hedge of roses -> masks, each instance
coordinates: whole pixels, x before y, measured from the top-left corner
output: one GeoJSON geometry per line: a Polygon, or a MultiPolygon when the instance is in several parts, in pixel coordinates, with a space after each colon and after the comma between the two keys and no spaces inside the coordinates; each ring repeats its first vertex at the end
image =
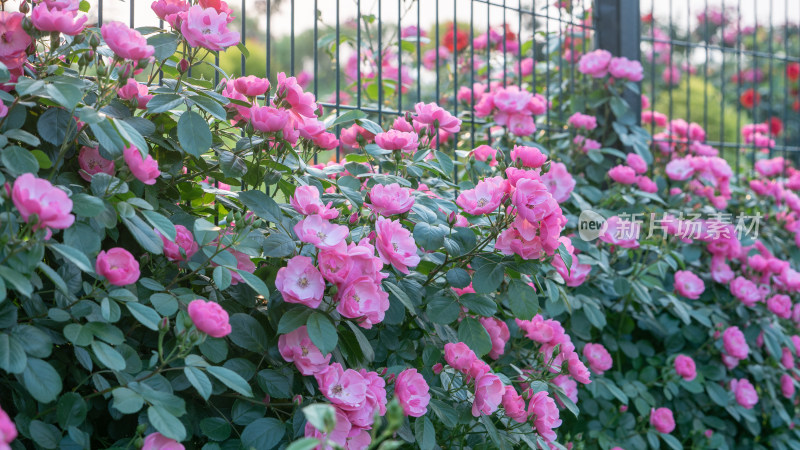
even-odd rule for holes
{"type": "Polygon", "coordinates": [[[172,29],[131,29],[118,21],[89,29],[77,0],[42,1],[25,13],[0,12],[2,79],[2,249],[0,257],[0,448],[391,448],[400,447],[541,448],[754,447],[793,448],[800,446],[794,427],[796,370],[799,274],[795,269],[800,231],[800,174],[781,158],[760,160],[755,177],[738,183],[699,125],[679,120],[664,123],[661,139],[641,128],[624,98],[642,78],[641,64],[600,51],[571,55],[588,93],[571,99],[522,80],[534,61],[514,58],[513,36],[493,29],[470,43],[454,30],[437,51],[451,58],[471,46],[504,48],[520,75],[515,86],[486,78],[453,96],[466,112],[456,116],[438,104],[421,102],[402,116],[378,123],[359,110],[343,113],[324,108],[292,76],[224,78],[217,86],[187,76],[210,53],[238,44],[226,2],[155,0],[152,8],[172,29]],[[578,238],[579,216],[588,209],[607,219],[596,240],[578,238]],[[743,234],[725,215],[761,217],[758,237],[743,234]],[[547,113],[565,117],[562,133],[537,133],[537,122],[547,113]],[[339,161],[315,163],[341,144],[349,152],[339,161]],[[464,117],[485,121],[465,140],[464,117]],[[658,233],[652,234],[636,217],[658,217],[658,233]]]}

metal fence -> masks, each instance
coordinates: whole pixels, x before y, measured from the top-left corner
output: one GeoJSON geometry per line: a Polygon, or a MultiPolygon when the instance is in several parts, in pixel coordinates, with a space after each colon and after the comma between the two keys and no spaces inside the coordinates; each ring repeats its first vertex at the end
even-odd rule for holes
{"type": "MultiPolygon", "coordinates": [[[[229,3],[250,54],[246,57],[233,48],[214,61],[233,75],[243,74],[268,75],[273,81],[278,71],[297,75],[327,108],[341,112],[356,109],[367,112],[380,122],[404,113],[420,101],[435,101],[459,115],[465,122],[458,137],[474,144],[477,129],[485,124],[471,115],[474,99],[459,101],[459,91],[481,81],[531,86],[554,103],[539,127],[547,132],[562,132],[571,94],[583,92],[574,63],[579,55],[598,47],[643,63],[646,71],[641,88],[651,103],[643,108],[640,96],[630,93],[628,100],[636,110],[655,112],[701,124],[708,133],[708,143],[719,149],[739,170],[750,165],[758,152],[789,156],[800,149],[800,100],[788,66],[800,62],[800,2],[793,0],[720,0],[243,0],[229,3]],[[779,118],[783,129],[769,136],[776,143],[765,147],[742,135],[743,127],[779,118]]],[[[161,25],[147,6],[119,0],[97,0],[97,20],[126,20],[134,26],[161,25]]],[[[195,76],[215,77],[213,70],[195,72],[195,76]]]]}

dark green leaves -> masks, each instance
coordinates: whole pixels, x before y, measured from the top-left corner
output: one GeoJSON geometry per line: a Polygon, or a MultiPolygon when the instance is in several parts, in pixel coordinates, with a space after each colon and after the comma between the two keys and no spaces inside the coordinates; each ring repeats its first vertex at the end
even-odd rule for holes
{"type": "Polygon", "coordinates": [[[267,336],[261,324],[254,318],[246,314],[238,313],[231,316],[230,321],[232,331],[229,337],[234,344],[245,349],[255,352],[263,352],[267,350],[268,346],[267,336]]]}
{"type": "Polygon", "coordinates": [[[260,191],[251,190],[238,193],[239,199],[243,205],[252,211],[256,215],[271,222],[280,222],[283,215],[280,208],[276,202],[264,192],[260,191]]]}
{"type": "Polygon", "coordinates": [[[269,450],[276,446],[284,437],[286,430],[281,422],[273,418],[261,418],[254,421],[247,425],[241,435],[241,441],[244,448],[248,448],[269,450]]]}
{"type": "Polygon", "coordinates": [[[62,389],[62,384],[61,377],[49,363],[40,359],[32,358],[28,358],[27,365],[22,376],[23,384],[33,398],[42,403],[49,403],[55,400],[62,389]]]}
{"type": "Polygon", "coordinates": [[[491,293],[497,290],[504,278],[505,265],[501,261],[501,257],[494,254],[480,254],[473,261],[473,267],[474,271],[473,278],[473,287],[477,293],[491,293]]]}
{"type": "Polygon", "coordinates": [[[39,136],[47,142],[54,145],[59,146],[66,141],[72,141],[77,134],[77,123],[70,112],[64,109],[56,108],[49,108],[42,114],[37,122],[37,129],[39,136]]]}
{"type": "Polygon", "coordinates": [[[488,353],[492,348],[491,338],[486,330],[480,322],[474,318],[466,318],[459,324],[458,333],[458,337],[459,341],[463,342],[468,346],[480,357],[488,353]]]}
{"type": "Polygon", "coordinates": [[[323,355],[330,353],[335,349],[338,342],[338,337],[336,329],[329,319],[324,315],[318,312],[314,312],[309,316],[306,324],[308,333],[312,341],[318,348],[323,355]]]}
{"type": "Polygon", "coordinates": [[[509,288],[506,294],[506,300],[508,305],[515,317],[524,320],[529,320],[539,311],[538,296],[532,287],[522,281],[514,280],[509,284],[509,288]]]}
{"type": "Polygon", "coordinates": [[[187,111],[182,114],[178,122],[178,139],[183,149],[188,153],[196,157],[200,157],[204,153],[211,147],[212,141],[212,135],[208,123],[198,113],[191,111],[187,111]]]}

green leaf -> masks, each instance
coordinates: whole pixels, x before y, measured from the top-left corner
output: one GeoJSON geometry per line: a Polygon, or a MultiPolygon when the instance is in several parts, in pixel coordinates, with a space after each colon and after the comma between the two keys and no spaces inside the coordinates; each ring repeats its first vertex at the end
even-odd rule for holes
{"type": "Polygon", "coordinates": [[[573,261],[573,257],[566,248],[564,243],[561,243],[557,249],[559,254],[567,269],[568,273],[571,271],[573,261]]]}
{"type": "Polygon", "coordinates": [[[516,280],[512,280],[506,295],[508,305],[515,317],[524,320],[530,320],[533,316],[539,312],[538,296],[532,287],[522,281],[516,280]]]}
{"type": "Polygon", "coordinates": [[[459,304],[451,297],[447,296],[443,297],[437,297],[431,300],[427,305],[426,309],[428,316],[433,322],[441,324],[449,324],[455,321],[458,317],[461,311],[459,304]]]}
{"type": "Polygon", "coordinates": [[[33,441],[41,447],[47,449],[56,449],[61,439],[61,433],[58,428],[51,424],[48,424],[38,420],[32,420],[29,425],[29,431],[33,441]]]}
{"type": "Polygon", "coordinates": [[[109,345],[101,341],[96,340],[91,343],[91,347],[95,355],[100,362],[101,363],[108,368],[115,371],[123,371],[126,367],[126,362],[124,357],[115,349],[109,345]]]}
{"type": "Polygon", "coordinates": [[[443,225],[432,225],[425,222],[421,222],[414,225],[413,236],[416,244],[422,247],[423,249],[431,251],[440,249],[443,245],[445,236],[449,233],[449,229],[443,225]]]}
{"type": "Polygon", "coordinates": [[[491,339],[488,333],[481,323],[475,318],[467,317],[459,324],[458,333],[458,339],[475,352],[477,356],[481,357],[491,351],[492,347],[491,339]]]}
{"type": "Polygon", "coordinates": [[[579,409],[575,404],[563,391],[560,387],[558,387],[553,389],[553,391],[558,400],[578,419],[579,413],[579,409]]]}
{"type": "Polygon", "coordinates": [[[80,394],[73,392],[67,392],[60,397],[57,406],[57,418],[61,428],[65,429],[71,426],[79,426],[83,424],[87,414],[87,408],[86,403],[80,394]]]}
{"type": "Polygon", "coordinates": [[[412,301],[409,297],[407,293],[398,286],[388,281],[384,281],[383,284],[388,290],[392,296],[401,302],[408,310],[412,315],[416,315],[416,310],[415,306],[412,301]]]}
{"type": "Polygon", "coordinates": [[[374,350],[372,346],[369,341],[361,330],[354,322],[350,321],[345,321],[355,336],[363,355],[366,362],[372,362],[375,357],[374,350]]]}
{"type": "Polygon", "coordinates": [[[242,395],[249,397],[253,396],[251,389],[247,381],[235,372],[224,367],[210,366],[206,369],[210,374],[216,378],[228,387],[242,395]]]}
{"type": "Polygon", "coordinates": [[[669,447],[675,450],[683,450],[684,447],[679,440],[675,437],[669,434],[660,433],[660,436],[669,447]]]}
{"type": "Polygon", "coordinates": [[[597,328],[602,330],[606,324],[606,320],[605,316],[599,308],[598,306],[591,302],[587,302],[583,304],[583,309],[586,315],[589,322],[597,328]]]}
{"type": "Polygon", "coordinates": [[[336,329],[329,319],[324,315],[318,312],[314,312],[309,316],[306,324],[308,333],[312,341],[317,347],[323,355],[330,353],[335,349],[338,342],[338,337],[336,329]]]}
{"type": "Polygon", "coordinates": [[[154,405],[149,407],[147,413],[148,419],[154,428],[163,435],[178,442],[183,441],[186,437],[186,431],[182,422],[163,407],[154,405]]]}
{"type": "Polygon", "coordinates": [[[268,340],[267,335],[262,325],[254,318],[248,314],[238,313],[230,316],[230,323],[232,331],[229,337],[233,343],[242,348],[258,353],[264,353],[268,348],[268,340]]]}
{"type": "Polygon", "coordinates": [[[337,181],[337,185],[342,193],[352,204],[354,208],[359,209],[364,203],[364,199],[360,189],[361,189],[361,181],[351,176],[342,176],[337,181]]]}
{"type": "Polygon", "coordinates": [[[207,112],[216,118],[220,120],[227,120],[227,113],[224,107],[216,100],[206,96],[202,95],[197,95],[190,98],[194,102],[203,110],[207,112]]]}
{"type": "Polygon", "coordinates": [[[493,316],[497,309],[496,303],[489,297],[482,295],[468,293],[459,297],[459,302],[468,308],[471,312],[487,317],[493,316]]]}
{"type": "Polygon", "coordinates": [[[46,91],[51,98],[68,110],[73,110],[83,98],[83,94],[80,89],[70,84],[62,83],[55,83],[46,85],[46,91]]]}
{"type": "Polygon", "coordinates": [[[415,436],[420,449],[423,450],[431,450],[436,448],[436,436],[435,429],[431,420],[427,417],[423,416],[416,419],[415,424],[415,436]]]}
{"type": "Polygon", "coordinates": [[[710,382],[705,384],[706,391],[713,402],[720,406],[724,407],[729,404],[729,393],[721,386],[715,383],[710,382]]]}
{"type": "Polygon", "coordinates": [[[473,261],[472,266],[474,270],[473,277],[473,287],[478,294],[485,294],[495,292],[504,279],[505,268],[505,264],[501,263],[498,255],[486,254],[476,256],[473,261]]]}
{"type": "Polygon", "coordinates": [[[174,224],[162,215],[154,211],[143,210],[141,213],[150,224],[164,236],[171,241],[174,241],[176,237],[176,230],[174,224]]]}
{"type": "Polygon", "coordinates": [[[160,315],[153,309],[140,303],[134,302],[128,302],[126,305],[128,309],[135,318],[139,322],[146,327],[154,331],[158,331],[159,324],[161,320],[160,315]]]}
{"type": "Polygon", "coordinates": [[[374,134],[378,134],[384,131],[380,125],[368,119],[361,118],[355,120],[356,123],[368,131],[374,134]]]}
{"type": "Polygon", "coordinates": [[[274,223],[280,223],[283,216],[281,209],[275,201],[265,193],[261,191],[250,190],[237,193],[238,197],[242,204],[253,212],[257,216],[274,223]]]}
{"type": "Polygon", "coordinates": [[[291,398],[292,394],[291,385],[291,379],[275,370],[269,369],[265,369],[258,372],[257,380],[260,387],[268,394],[274,398],[291,398]]]}
{"type": "Polygon", "coordinates": [[[450,175],[454,173],[454,164],[452,159],[448,155],[443,152],[437,150],[435,152],[436,158],[439,164],[443,171],[448,177],[449,180],[450,175]]]}
{"type": "Polygon", "coordinates": [[[94,268],[85,254],[74,248],[63,244],[49,244],[49,248],[72,263],[81,270],[88,273],[94,273],[94,268]]]}
{"type": "Polygon", "coordinates": [[[5,167],[12,175],[17,176],[27,173],[36,174],[39,170],[39,164],[37,158],[29,151],[21,147],[14,145],[4,148],[0,154],[0,159],[5,167]]]}
{"type": "Polygon", "coordinates": [[[154,50],[154,57],[156,61],[161,61],[166,59],[173,55],[177,49],[180,39],[175,33],[159,33],[151,36],[147,39],[147,44],[153,46],[154,50]]]}
{"type": "Polygon", "coordinates": [[[281,317],[278,324],[278,328],[277,332],[280,334],[284,334],[289,333],[306,324],[310,315],[314,312],[313,310],[305,307],[293,307],[295,308],[288,309],[281,317]]]}
{"type": "Polygon", "coordinates": [[[137,242],[148,252],[156,254],[162,254],[163,250],[163,242],[153,229],[145,223],[142,219],[137,216],[134,216],[130,218],[123,218],[122,220],[137,242]]]}
{"type": "Polygon", "coordinates": [[[230,436],[232,429],[229,423],[224,418],[218,417],[207,417],[202,420],[199,425],[202,433],[211,440],[218,441],[226,441],[230,436]]]}
{"type": "Polygon", "coordinates": [[[66,141],[68,142],[74,140],[77,134],[77,123],[70,112],[64,109],[58,108],[49,108],[40,116],[37,122],[37,127],[38,135],[47,142],[56,146],[60,146],[66,141]]]}
{"type": "Polygon", "coordinates": [[[55,400],[62,389],[62,381],[60,376],[56,370],[47,362],[40,359],[32,358],[28,358],[27,365],[22,375],[23,383],[29,394],[36,400],[42,403],[49,403],[55,400]]]}
{"type": "Polygon", "coordinates": [[[142,396],[129,388],[121,387],[113,390],[112,394],[114,401],[113,406],[119,411],[124,414],[134,414],[141,410],[144,404],[144,400],[142,396]]]}
{"type": "Polygon", "coordinates": [[[311,450],[317,448],[321,442],[318,439],[312,438],[301,438],[291,443],[285,450],[311,450]]]}
{"type": "Polygon", "coordinates": [[[126,120],[116,119],[111,119],[113,124],[116,125],[118,132],[127,143],[135,147],[141,152],[148,152],[148,145],[144,138],[138,130],[126,120]]]}
{"type": "Polygon", "coordinates": [[[242,270],[237,270],[237,272],[245,282],[249,286],[258,294],[267,300],[269,297],[269,291],[265,283],[259,277],[252,273],[242,270]]]}
{"type": "Polygon", "coordinates": [[[471,282],[471,278],[468,272],[461,268],[453,268],[448,271],[446,275],[446,279],[449,284],[453,287],[461,289],[462,288],[466,288],[471,282]]]}
{"type": "Polygon", "coordinates": [[[5,266],[0,266],[0,276],[8,282],[18,292],[26,297],[30,297],[33,291],[33,287],[30,282],[29,279],[15,270],[5,266]]]}
{"type": "Polygon", "coordinates": [[[93,339],[93,331],[88,327],[74,323],[70,323],[65,326],[63,332],[64,335],[69,341],[78,346],[86,346],[90,345],[93,339]]]}
{"type": "Polygon", "coordinates": [[[345,112],[337,117],[328,127],[329,129],[337,125],[342,125],[356,120],[357,119],[362,119],[366,117],[366,113],[360,110],[355,109],[345,112]]]}
{"type": "Polygon", "coordinates": [[[216,266],[213,271],[213,278],[214,282],[219,290],[224,290],[228,288],[231,284],[232,280],[231,272],[228,268],[221,266],[216,266]]]}
{"type": "Polygon", "coordinates": [[[203,154],[208,151],[212,144],[213,138],[208,124],[204,118],[194,111],[187,111],[182,114],[178,122],[177,129],[178,139],[183,149],[188,153],[198,158],[203,154]]]}
{"type": "Polygon", "coordinates": [[[332,405],[323,403],[308,405],[302,409],[302,411],[308,422],[318,430],[327,433],[333,430],[336,425],[336,416],[334,407],[332,405]]]}
{"type": "Polygon", "coordinates": [[[12,374],[17,374],[21,373],[25,370],[27,363],[27,356],[21,343],[14,337],[7,334],[0,334],[0,369],[12,374]]]}
{"type": "Polygon", "coordinates": [[[282,440],[286,432],[284,425],[278,420],[274,418],[260,418],[252,422],[246,426],[241,435],[241,442],[244,448],[252,449],[265,450],[273,448],[282,440]]]}
{"type": "Polygon", "coordinates": [[[296,242],[289,236],[283,233],[275,231],[268,235],[263,242],[264,255],[269,257],[278,258],[289,256],[295,252],[297,248],[296,242]]]}
{"type": "Polygon", "coordinates": [[[147,112],[150,114],[160,113],[168,111],[178,107],[185,101],[180,95],[174,94],[168,94],[158,94],[153,96],[147,104],[147,112]]]}
{"type": "Polygon", "coordinates": [[[212,392],[213,387],[211,382],[204,372],[200,369],[196,367],[184,367],[184,374],[188,380],[197,391],[203,399],[208,400],[212,392]]]}

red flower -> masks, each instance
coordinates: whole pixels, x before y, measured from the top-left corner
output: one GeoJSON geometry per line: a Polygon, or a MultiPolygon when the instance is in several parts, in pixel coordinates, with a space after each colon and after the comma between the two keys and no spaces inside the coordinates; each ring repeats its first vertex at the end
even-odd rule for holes
{"type": "Polygon", "coordinates": [[[741,103],[744,107],[749,109],[760,103],[761,97],[759,93],[752,89],[748,89],[741,95],[740,100],[741,103]]]}
{"type": "Polygon", "coordinates": [[[777,117],[771,117],[767,123],[770,129],[770,133],[774,136],[779,136],[783,129],[784,125],[782,121],[777,117]]]}
{"type": "MultiPolygon", "coordinates": [[[[444,35],[442,43],[450,52],[454,52],[454,25],[452,23],[448,25],[444,35]]],[[[455,28],[455,35],[456,49],[460,51],[467,47],[469,40],[469,36],[467,32],[455,28]]]]}
{"type": "Polygon", "coordinates": [[[786,68],[786,75],[789,80],[793,81],[797,81],[800,77],[800,63],[789,63],[786,68]]]}
{"type": "Polygon", "coordinates": [[[792,106],[793,110],[796,112],[800,112],[800,100],[795,100],[792,106]]]}
{"type": "Polygon", "coordinates": [[[643,16],[642,17],[642,22],[647,23],[651,23],[653,19],[653,15],[654,14],[650,13],[643,16]]]}

